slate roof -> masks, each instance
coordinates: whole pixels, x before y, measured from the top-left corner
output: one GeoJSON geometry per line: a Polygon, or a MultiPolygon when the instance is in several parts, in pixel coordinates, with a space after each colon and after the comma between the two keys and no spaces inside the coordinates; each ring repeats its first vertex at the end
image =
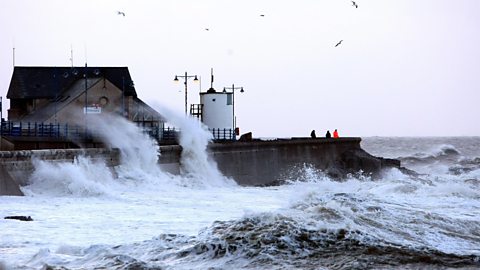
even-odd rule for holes
{"type": "Polygon", "coordinates": [[[125,89],[125,96],[137,96],[130,74],[127,67],[49,67],[29,67],[15,66],[7,95],[7,99],[26,99],[47,98],[51,99],[57,97],[70,88],[73,84],[79,80],[83,80],[83,76],[86,72],[88,78],[102,78],[104,77],[121,90],[123,89],[123,80],[125,89]]]}

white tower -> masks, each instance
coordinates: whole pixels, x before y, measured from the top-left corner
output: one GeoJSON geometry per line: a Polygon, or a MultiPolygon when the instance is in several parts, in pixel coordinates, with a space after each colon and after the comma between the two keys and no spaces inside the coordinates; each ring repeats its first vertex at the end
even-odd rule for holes
{"type": "Polygon", "coordinates": [[[202,108],[202,119],[204,124],[208,126],[208,128],[212,130],[215,139],[234,139],[233,114],[233,94],[225,92],[217,92],[212,87],[207,91],[200,94],[200,101],[202,108]]]}

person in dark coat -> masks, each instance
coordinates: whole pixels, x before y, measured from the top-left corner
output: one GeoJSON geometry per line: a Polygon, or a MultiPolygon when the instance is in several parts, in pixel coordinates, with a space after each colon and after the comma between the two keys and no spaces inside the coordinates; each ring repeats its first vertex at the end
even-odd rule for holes
{"type": "Polygon", "coordinates": [[[311,138],[316,138],[316,135],[315,130],[312,130],[310,136],[311,134],[311,138]]]}
{"type": "Polygon", "coordinates": [[[327,139],[332,137],[331,136],[331,135],[329,130],[327,130],[326,135],[325,135],[327,139]]]}

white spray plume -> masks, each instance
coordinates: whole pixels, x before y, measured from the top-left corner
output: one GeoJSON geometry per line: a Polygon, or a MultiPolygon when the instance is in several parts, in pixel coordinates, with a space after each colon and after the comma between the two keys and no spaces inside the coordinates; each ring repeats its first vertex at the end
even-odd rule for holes
{"type": "Polygon", "coordinates": [[[104,116],[92,118],[90,121],[90,125],[95,127],[96,133],[103,141],[113,147],[120,149],[121,155],[121,166],[117,169],[124,177],[135,180],[156,182],[160,178],[166,181],[168,177],[166,173],[162,172],[158,164],[158,156],[160,152],[157,142],[133,123],[122,117],[115,115],[104,115],[104,116]]]}
{"type": "Polygon", "coordinates": [[[233,185],[236,183],[231,179],[227,178],[218,170],[216,162],[208,156],[207,147],[208,143],[214,138],[206,126],[195,118],[178,114],[162,106],[156,106],[156,109],[171,123],[180,128],[180,132],[179,143],[182,147],[181,164],[181,173],[191,181],[197,180],[201,184],[209,186],[216,186],[233,185]]]}
{"type": "Polygon", "coordinates": [[[33,163],[35,170],[29,180],[30,184],[22,188],[23,192],[28,195],[42,195],[65,196],[89,196],[110,195],[109,191],[115,183],[114,178],[111,172],[107,167],[104,161],[94,161],[85,157],[78,157],[73,162],[50,162],[34,159],[33,163]]]}

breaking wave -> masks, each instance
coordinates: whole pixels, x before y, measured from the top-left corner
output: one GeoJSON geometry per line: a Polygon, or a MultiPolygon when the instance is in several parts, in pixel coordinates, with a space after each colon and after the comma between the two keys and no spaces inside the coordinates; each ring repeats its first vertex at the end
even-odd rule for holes
{"type": "MultiPolygon", "coordinates": [[[[480,258],[478,254],[463,255],[450,253],[424,246],[417,247],[393,242],[370,234],[368,230],[359,230],[340,226],[336,228],[320,227],[317,220],[305,220],[280,214],[270,214],[266,213],[233,221],[218,221],[195,237],[189,237],[180,235],[164,234],[150,240],[135,244],[111,247],[103,246],[92,246],[76,254],[77,260],[71,261],[55,262],[56,255],[43,250],[37,256],[43,259],[37,261],[51,261],[50,267],[64,265],[63,269],[80,265],[87,268],[144,269],[222,269],[226,268],[233,269],[370,269],[435,269],[441,267],[465,268],[470,267],[480,267],[480,258]]],[[[322,215],[335,219],[341,218],[336,211],[329,209],[321,209],[322,215]]],[[[35,264],[37,260],[33,259],[30,263],[35,264]]],[[[382,211],[377,208],[370,211],[382,211]]]]}
{"type": "Polygon", "coordinates": [[[480,226],[474,213],[479,209],[480,192],[477,187],[465,185],[455,179],[448,181],[432,178],[426,182],[413,179],[397,170],[392,170],[382,179],[376,182],[353,178],[343,182],[334,181],[325,177],[311,181],[292,182],[279,188],[291,191],[292,196],[285,207],[271,212],[247,213],[241,218],[225,221],[215,221],[196,235],[161,234],[153,239],[132,244],[114,246],[98,245],[79,250],[69,248],[54,252],[41,251],[38,255],[42,260],[31,261],[32,266],[41,261],[54,268],[68,269],[80,266],[89,268],[144,269],[347,269],[428,269],[449,268],[472,269],[480,267],[480,226]],[[66,250],[70,250],[68,259],[58,262],[59,258],[66,250]]]}
{"type": "Polygon", "coordinates": [[[38,160],[34,160],[34,167],[36,168],[29,180],[29,184],[21,188],[23,192],[27,195],[70,196],[81,197],[85,197],[105,195],[111,195],[110,191],[116,184],[111,170],[107,167],[103,161],[94,161],[86,157],[78,157],[73,162],[59,162],[55,163],[38,160]]]}
{"type": "Polygon", "coordinates": [[[175,175],[162,171],[158,164],[158,157],[161,153],[157,142],[132,123],[123,118],[109,115],[93,118],[88,122],[92,127],[98,126],[98,136],[111,147],[120,149],[121,155],[121,164],[112,170],[105,165],[105,162],[93,160],[86,157],[78,157],[73,162],[60,162],[52,163],[39,160],[34,162],[35,169],[29,180],[29,185],[23,188],[26,194],[31,195],[37,194],[64,196],[92,196],[111,195],[117,193],[123,193],[131,188],[162,191],[169,189],[173,186],[194,187],[200,188],[205,187],[236,186],[234,181],[223,176],[219,171],[214,161],[209,158],[206,149],[211,137],[210,133],[195,119],[181,117],[164,110],[174,123],[178,124],[182,130],[179,143],[183,149],[181,159],[181,175],[175,175]]]}
{"type": "Polygon", "coordinates": [[[443,144],[433,147],[429,152],[419,152],[414,154],[410,156],[399,157],[400,160],[409,164],[425,163],[429,163],[437,161],[454,161],[458,159],[461,154],[453,145],[443,144]]]}

